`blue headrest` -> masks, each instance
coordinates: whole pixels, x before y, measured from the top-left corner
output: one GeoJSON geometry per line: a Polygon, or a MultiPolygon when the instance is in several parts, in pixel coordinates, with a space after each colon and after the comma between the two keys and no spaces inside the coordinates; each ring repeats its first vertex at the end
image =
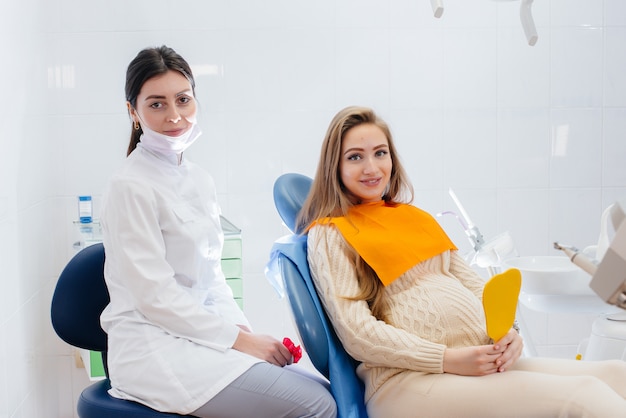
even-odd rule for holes
{"type": "Polygon", "coordinates": [[[103,243],[98,243],[83,249],[70,260],[61,273],[56,286],[52,300],[51,309],[51,316],[52,324],[58,336],[70,345],[94,351],[107,351],[107,337],[100,325],[100,314],[109,302],[109,294],[105,283],[103,270],[105,257],[103,243]]]}
{"type": "Polygon", "coordinates": [[[287,173],[278,177],[274,184],[273,192],[275,205],[277,210],[285,225],[289,228],[291,232],[296,233],[296,218],[303,204],[307,197],[311,187],[312,179],[304,175],[295,173],[287,173]]]}

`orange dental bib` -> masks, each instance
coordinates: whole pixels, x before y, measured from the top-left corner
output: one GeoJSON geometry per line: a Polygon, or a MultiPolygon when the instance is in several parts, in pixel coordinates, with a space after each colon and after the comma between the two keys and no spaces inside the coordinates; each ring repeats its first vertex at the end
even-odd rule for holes
{"type": "Polygon", "coordinates": [[[316,224],[332,224],[336,226],[346,240],[357,252],[370,267],[376,272],[382,283],[386,286],[417,264],[444,252],[457,249],[436,220],[428,213],[414,206],[406,204],[387,204],[381,200],[380,202],[368,203],[357,205],[350,208],[347,216],[319,219],[316,224]]]}

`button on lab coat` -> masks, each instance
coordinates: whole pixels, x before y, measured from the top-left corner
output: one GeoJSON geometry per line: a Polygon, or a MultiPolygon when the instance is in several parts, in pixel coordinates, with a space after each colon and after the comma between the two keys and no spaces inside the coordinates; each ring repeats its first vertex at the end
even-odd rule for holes
{"type": "Polygon", "coordinates": [[[253,365],[261,360],[231,348],[238,334],[240,324],[249,327],[249,323],[234,300],[221,268],[221,255],[224,238],[220,223],[215,187],[212,178],[201,168],[185,160],[179,165],[176,156],[166,156],[151,152],[139,144],[112,179],[104,195],[101,217],[106,258],[105,277],[111,300],[101,316],[102,327],[108,334],[108,363],[113,396],[140,402],[158,410],[187,414],[196,410],[253,365]]]}

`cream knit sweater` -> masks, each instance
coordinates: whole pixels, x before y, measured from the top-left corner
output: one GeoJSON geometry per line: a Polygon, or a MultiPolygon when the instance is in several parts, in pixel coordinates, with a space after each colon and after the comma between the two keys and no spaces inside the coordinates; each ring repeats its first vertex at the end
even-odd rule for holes
{"type": "Polygon", "coordinates": [[[386,323],[373,317],[367,303],[348,299],[344,297],[358,294],[358,284],[353,264],[348,255],[347,244],[338,230],[329,224],[312,227],[308,236],[308,259],[313,279],[321,300],[341,341],[349,354],[357,360],[362,362],[357,371],[365,386],[366,402],[386,380],[399,373],[410,371],[422,373],[443,373],[443,356],[445,348],[488,344],[490,340],[485,331],[485,319],[481,299],[485,280],[469,267],[455,251],[448,251],[416,265],[385,288],[388,310],[386,323]]]}

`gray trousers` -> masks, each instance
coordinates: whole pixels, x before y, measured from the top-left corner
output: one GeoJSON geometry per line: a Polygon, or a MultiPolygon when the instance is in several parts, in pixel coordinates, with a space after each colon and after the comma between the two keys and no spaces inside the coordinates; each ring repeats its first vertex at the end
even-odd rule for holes
{"type": "Polygon", "coordinates": [[[190,415],[202,418],[223,418],[260,417],[275,418],[288,417],[293,418],[308,417],[335,418],[337,414],[335,402],[329,390],[328,383],[298,366],[287,366],[283,368],[267,363],[257,363],[246,372],[234,381],[203,406],[190,415]]]}

